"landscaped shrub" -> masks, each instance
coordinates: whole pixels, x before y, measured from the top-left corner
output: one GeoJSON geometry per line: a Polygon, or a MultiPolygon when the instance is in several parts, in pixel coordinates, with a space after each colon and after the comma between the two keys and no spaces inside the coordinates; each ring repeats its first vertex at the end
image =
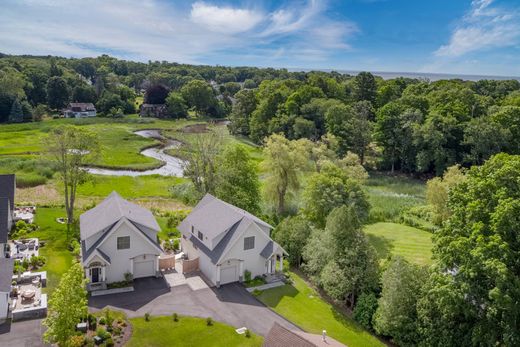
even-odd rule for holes
{"type": "Polygon", "coordinates": [[[372,318],[378,306],[378,302],[375,294],[371,292],[372,293],[365,293],[361,294],[354,309],[353,314],[353,318],[364,327],[369,330],[372,330],[373,323],[372,318]]]}
{"type": "Polygon", "coordinates": [[[84,341],[84,346],[87,347],[94,347],[95,345],[94,341],[92,337],[86,337],[84,341]]]}
{"type": "Polygon", "coordinates": [[[84,345],[85,341],[85,337],[82,335],[71,336],[68,342],[67,346],[72,347],[81,347],[84,345]]]}
{"type": "Polygon", "coordinates": [[[113,342],[112,338],[108,338],[107,340],[106,338],[105,345],[107,347],[112,347],[114,346],[114,342],[113,342]]]}
{"type": "Polygon", "coordinates": [[[97,326],[97,319],[94,315],[90,314],[89,313],[87,317],[89,329],[92,330],[96,330],[97,326]]]}
{"type": "Polygon", "coordinates": [[[245,333],[245,337],[248,338],[252,337],[251,336],[251,333],[249,329],[246,329],[245,333]]]}
{"type": "Polygon", "coordinates": [[[210,317],[209,316],[206,320],[207,327],[208,326],[212,326],[213,324],[213,319],[210,317]]]}
{"type": "Polygon", "coordinates": [[[180,240],[179,239],[175,239],[173,242],[173,244],[174,250],[178,250],[180,247],[179,248],[180,244],[180,240]]]}
{"type": "Polygon", "coordinates": [[[109,309],[105,309],[104,312],[104,314],[106,321],[107,326],[111,327],[113,324],[114,319],[109,309]]]}
{"type": "Polygon", "coordinates": [[[144,317],[145,321],[150,321],[150,314],[149,313],[145,313],[144,317]]]}
{"type": "Polygon", "coordinates": [[[98,322],[99,322],[100,325],[106,325],[106,321],[105,317],[101,317],[98,322]]]}
{"type": "Polygon", "coordinates": [[[251,281],[251,272],[249,270],[245,270],[244,273],[244,280],[247,282],[251,281]]]}
{"type": "Polygon", "coordinates": [[[104,328],[101,327],[96,330],[96,335],[102,339],[105,340],[111,337],[111,334],[107,332],[104,328]]]}
{"type": "Polygon", "coordinates": [[[124,275],[125,281],[130,283],[131,282],[133,281],[133,274],[129,272],[126,272],[124,275]]]}
{"type": "Polygon", "coordinates": [[[122,331],[123,330],[119,327],[115,327],[114,329],[113,327],[113,335],[117,335],[117,336],[121,335],[122,331]]]}
{"type": "Polygon", "coordinates": [[[178,319],[178,315],[177,313],[173,313],[172,316],[173,321],[178,322],[179,318],[178,319]]]}
{"type": "Polygon", "coordinates": [[[185,183],[177,184],[170,188],[171,193],[173,198],[180,200],[187,205],[195,205],[201,197],[201,195],[195,188],[192,182],[187,182],[185,183]]]}

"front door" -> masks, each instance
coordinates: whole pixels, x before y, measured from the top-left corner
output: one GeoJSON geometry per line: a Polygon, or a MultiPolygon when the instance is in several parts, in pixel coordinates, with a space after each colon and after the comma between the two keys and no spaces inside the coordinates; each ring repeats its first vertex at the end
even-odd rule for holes
{"type": "Polygon", "coordinates": [[[99,282],[99,276],[100,268],[92,268],[91,271],[91,281],[92,283],[96,283],[99,282]]]}

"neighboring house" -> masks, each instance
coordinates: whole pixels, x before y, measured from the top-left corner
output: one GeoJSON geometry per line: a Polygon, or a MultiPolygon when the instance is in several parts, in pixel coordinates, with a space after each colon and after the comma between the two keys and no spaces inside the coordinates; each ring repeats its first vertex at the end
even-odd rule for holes
{"type": "Polygon", "coordinates": [[[312,334],[300,331],[290,330],[275,322],[264,340],[263,347],[285,347],[289,346],[294,347],[346,347],[345,345],[327,336],[325,332],[322,335],[312,334]]]}
{"type": "Polygon", "coordinates": [[[6,175],[0,175],[0,258],[4,258],[7,251],[6,248],[8,238],[8,234],[13,226],[14,212],[15,205],[14,204],[16,183],[15,174],[8,174],[6,175]]]}
{"type": "Polygon", "coordinates": [[[142,104],[140,107],[140,112],[139,110],[140,117],[146,117],[167,118],[168,116],[168,110],[165,104],[142,104]]]}
{"type": "Polygon", "coordinates": [[[249,271],[252,277],[275,273],[277,261],[281,272],[283,268],[283,255],[287,254],[270,236],[272,226],[249,213],[241,209],[216,198],[207,193],[204,197],[178,227],[182,234],[181,242],[182,250],[189,259],[198,259],[199,269],[211,283],[217,286],[228,283],[244,280],[245,271],[249,271]]]}
{"type": "Polygon", "coordinates": [[[0,258],[0,323],[3,323],[7,318],[9,314],[9,305],[11,288],[14,266],[14,259],[0,258]]]}
{"type": "Polygon", "coordinates": [[[69,103],[68,107],[64,111],[64,116],[67,118],[76,118],[91,117],[95,117],[96,115],[96,110],[95,106],[91,103],[69,103]]]}
{"type": "Polygon", "coordinates": [[[105,287],[106,283],[118,282],[125,280],[125,274],[129,273],[135,278],[154,276],[159,274],[159,264],[158,257],[163,252],[157,241],[157,233],[161,230],[151,211],[123,199],[117,192],[112,192],[107,198],[94,208],[80,215],[80,231],[82,251],[82,263],[87,278],[90,282],[89,288],[100,287],[105,287]]]}

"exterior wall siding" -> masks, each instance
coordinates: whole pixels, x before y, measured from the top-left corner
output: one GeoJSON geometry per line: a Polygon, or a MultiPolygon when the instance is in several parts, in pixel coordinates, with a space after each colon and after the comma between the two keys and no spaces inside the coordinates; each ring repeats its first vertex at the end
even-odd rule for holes
{"type": "Polygon", "coordinates": [[[128,224],[124,223],[117,228],[119,229],[113,231],[111,235],[105,240],[100,249],[109,256],[111,260],[111,264],[106,267],[106,283],[115,282],[124,280],[124,274],[128,272],[133,273],[131,262],[131,259],[137,257],[142,257],[142,255],[152,256],[158,256],[160,252],[146,240],[145,240],[143,235],[138,235],[128,224]],[[117,250],[117,238],[122,236],[130,236],[130,249],[117,250]]]}

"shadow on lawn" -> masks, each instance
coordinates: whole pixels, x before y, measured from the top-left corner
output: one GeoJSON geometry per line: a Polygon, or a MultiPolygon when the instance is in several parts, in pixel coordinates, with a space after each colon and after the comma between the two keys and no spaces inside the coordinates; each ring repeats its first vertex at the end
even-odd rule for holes
{"type": "Polygon", "coordinates": [[[287,284],[286,285],[266,290],[261,294],[259,295],[258,299],[268,306],[274,308],[279,304],[283,297],[293,297],[293,298],[297,296],[299,292],[294,286],[287,284]]]}
{"type": "Polygon", "coordinates": [[[370,244],[372,244],[376,250],[378,258],[382,260],[382,259],[386,259],[391,256],[391,252],[394,247],[392,241],[382,236],[378,236],[370,234],[367,234],[370,244]]]}

